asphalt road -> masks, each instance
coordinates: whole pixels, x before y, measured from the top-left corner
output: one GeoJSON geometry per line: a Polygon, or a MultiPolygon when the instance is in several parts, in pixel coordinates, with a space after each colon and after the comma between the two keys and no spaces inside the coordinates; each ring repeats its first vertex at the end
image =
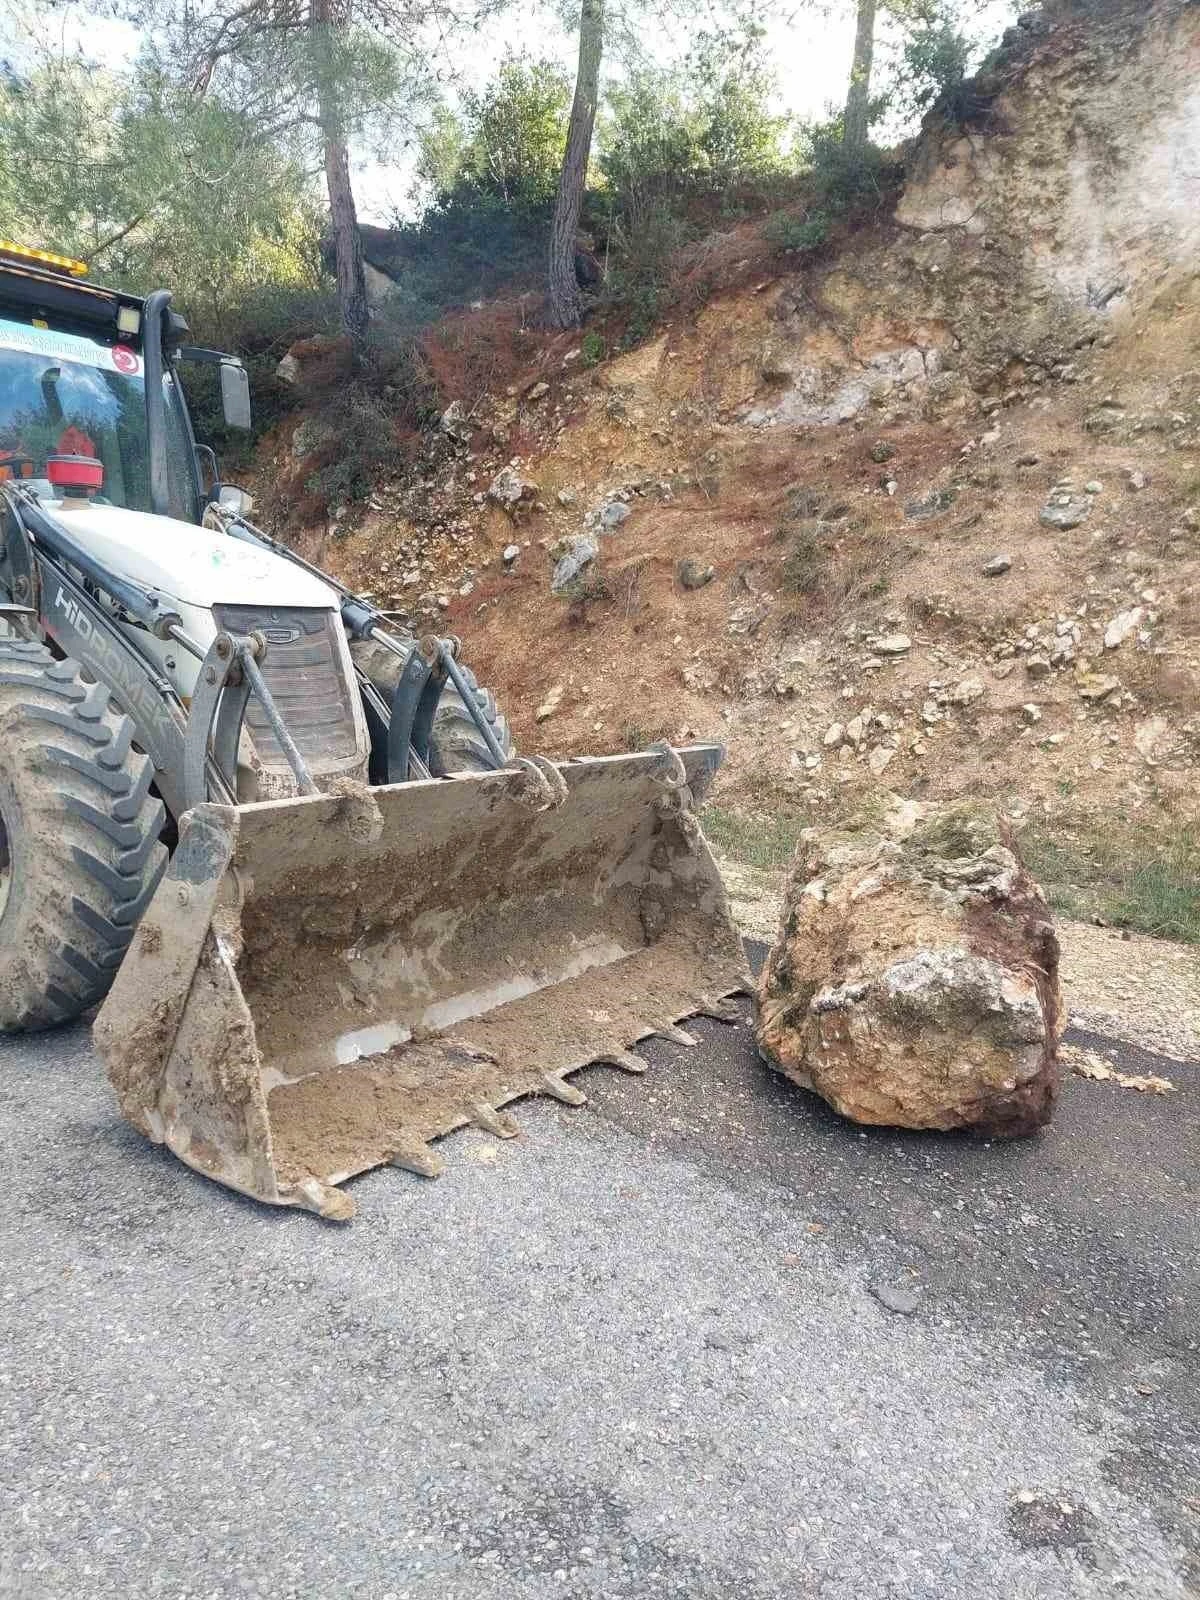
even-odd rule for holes
{"type": "Polygon", "coordinates": [[[591,1104],[576,1112],[542,1101],[520,1108],[524,1136],[507,1144],[470,1132],[445,1142],[451,1169],[435,1183],[387,1169],[356,1182],[360,1218],[347,1229],[255,1206],[198,1178],[121,1124],[83,1029],[0,1046],[0,1126],[6,1183],[0,1234],[0,1596],[311,1597],[669,1600],[1027,1600],[1079,1596],[1186,1597],[1200,1578],[1200,1311],[1196,1213],[1198,1068],[1132,1057],[1180,1085],[1164,1099],[1073,1078],[1051,1131],[1019,1146],[854,1129],[758,1063],[748,1027],[699,1023],[700,1047],[648,1046],[653,1071],[640,1081],[598,1068],[582,1076],[591,1104]]]}

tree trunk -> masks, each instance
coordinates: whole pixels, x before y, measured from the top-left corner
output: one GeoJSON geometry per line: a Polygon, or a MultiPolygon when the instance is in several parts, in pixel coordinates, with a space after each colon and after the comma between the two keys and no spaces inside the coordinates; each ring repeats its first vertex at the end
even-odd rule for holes
{"type": "Polygon", "coordinates": [[[550,324],[563,329],[578,326],[582,316],[582,303],[575,272],[575,246],[598,99],[598,83],[603,41],[604,0],[582,0],[577,77],[551,232],[548,279],[550,324]]]}
{"type": "Polygon", "coordinates": [[[348,150],[345,144],[326,133],[324,147],[324,160],[334,242],[338,302],[344,331],[357,343],[365,337],[369,316],[363,252],[349,170],[348,150]]]}
{"type": "Polygon", "coordinates": [[[334,246],[338,305],[343,328],[357,346],[365,338],[369,317],[364,260],[350,175],[348,151],[331,71],[330,31],[336,26],[333,0],[310,0],[310,20],[316,34],[316,88],[318,117],[322,132],[324,164],[334,246]]]}
{"type": "Polygon", "coordinates": [[[851,72],[844,113],[843,148],[848,154],[860,155],[866,147],[869,128],[868,112],[873,53],[876,7],[877,0],[858,0],[857,24],[851,72]]]}

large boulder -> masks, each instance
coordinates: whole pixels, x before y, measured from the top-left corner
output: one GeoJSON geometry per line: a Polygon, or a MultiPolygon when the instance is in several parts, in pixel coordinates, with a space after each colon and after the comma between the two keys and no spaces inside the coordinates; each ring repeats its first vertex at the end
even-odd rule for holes
{"type": "Polygon", "coordinates": [[[895,806],[884,821],[836,831],[810,829],[803,835],[777,938],[758,984],[757,1038],[766,1059],[795,1082],[818,1093],[840,1113],[861,1123],[932,1129],[970,1129],[982,1135],[1009,1137],[1035,1132],[1052,1116],[1057,1086],[1057,1046],[1063,1015],[1058,976],[1058,944],[1044,897],[1021,863],[1009,824],[987,807],[962,804],[941,809],[906,802],[895,806]]]}

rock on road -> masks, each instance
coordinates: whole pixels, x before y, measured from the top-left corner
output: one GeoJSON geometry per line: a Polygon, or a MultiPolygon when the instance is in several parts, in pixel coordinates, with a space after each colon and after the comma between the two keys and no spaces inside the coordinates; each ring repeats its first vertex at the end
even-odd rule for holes
{"type": "Polygon", "coordinates": [[[470,1132],[445,1141],[450,1169],[436,1184],[388,1169],[355,1182],[360,1218],[347,1229],[253,1205],[201,1179],[123,1126],[83,1028],[0,1045],[0,1122],[7,1192],[0,1236],[0,1596],[310,1597],[669,1600],[1034,1600],[1099,1596],[1184,1600],[1200,1575],[1196,1069],[1129,1053],[1127,1070],[1162,1071],[1179,1089],[1162,1099],[1071,1079],[1054,1127],[1016,1146],[852,1128],[760,1065],[746,1024],[696,1024],[697,1049],[650,1043],[651,1073],[637,1081],[600,1068],[580,1075],[592,1101],[578,1112],[540,1101],[518,1108],[524,1136],[507,1144],[470,1132]]]}

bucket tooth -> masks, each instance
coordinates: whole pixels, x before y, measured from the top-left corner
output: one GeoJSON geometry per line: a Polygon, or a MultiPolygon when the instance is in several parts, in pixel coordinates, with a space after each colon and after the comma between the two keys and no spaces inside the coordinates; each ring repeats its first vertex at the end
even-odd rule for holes
{"type": "Polygon", "coordinates": [[[580,1090],[567,1082],[561,1077],[551,1072],[541,1076],[540,1085],[542,1092],[569,1106],[579,1107],[587,1104],[587,1096],[580,1090]]]}
{"type": "Polygon", "coordinates": [[[296,1193],[304,1207],[317,1213],[327,1220],[342,1222],[350,1221],[356,1215],[357,1209],[356,1203],[350,1195],[332,1185],[324,1183],[314,1177],[303,1181],[296,1186],[296,1193]]]}
{"type": "Polygon", "coordinates": [[[424,1177],[433,1178],[440,1177],[445,1170],[446,1162],[427,1145],[417,1140],[398,1147],[390,1153],[388,1160],[391,1165],[424,1177]]]}
{"type": "Polygon", "coordinates": [[[657,1027],[654,1031],[661,1037],[676,1045],[684,1047],[694,1047],[698,1042],[695,1036],[676,1025],[669,1024],[657,1027]]]}
{"type": "Polygon", "coordinates": [[[699,1014],[724,1023],[733,1024],[740,1022],[742,1014],[740,1009],[732,999],[705,997],[699,1009],[699,1014]]]}
{"type": "Polygon", "coordinates": [[[517,1137],[520,1132],[520,1127],[515,1117],[508,1113],[500,1110],[485,1101],[473,1101],[466,1108],[473,1124],[495,1137],[506,1139],[517,1137]]]}
{"type": "Polygon", "coordinates": [[[643,1057],[634,1052],[624,1050],[607,1052],[595,1058],[596,1064],[612,1066],[630,1074],[639,1075],[647,1072],[649,1064],[643,1057]]]}

